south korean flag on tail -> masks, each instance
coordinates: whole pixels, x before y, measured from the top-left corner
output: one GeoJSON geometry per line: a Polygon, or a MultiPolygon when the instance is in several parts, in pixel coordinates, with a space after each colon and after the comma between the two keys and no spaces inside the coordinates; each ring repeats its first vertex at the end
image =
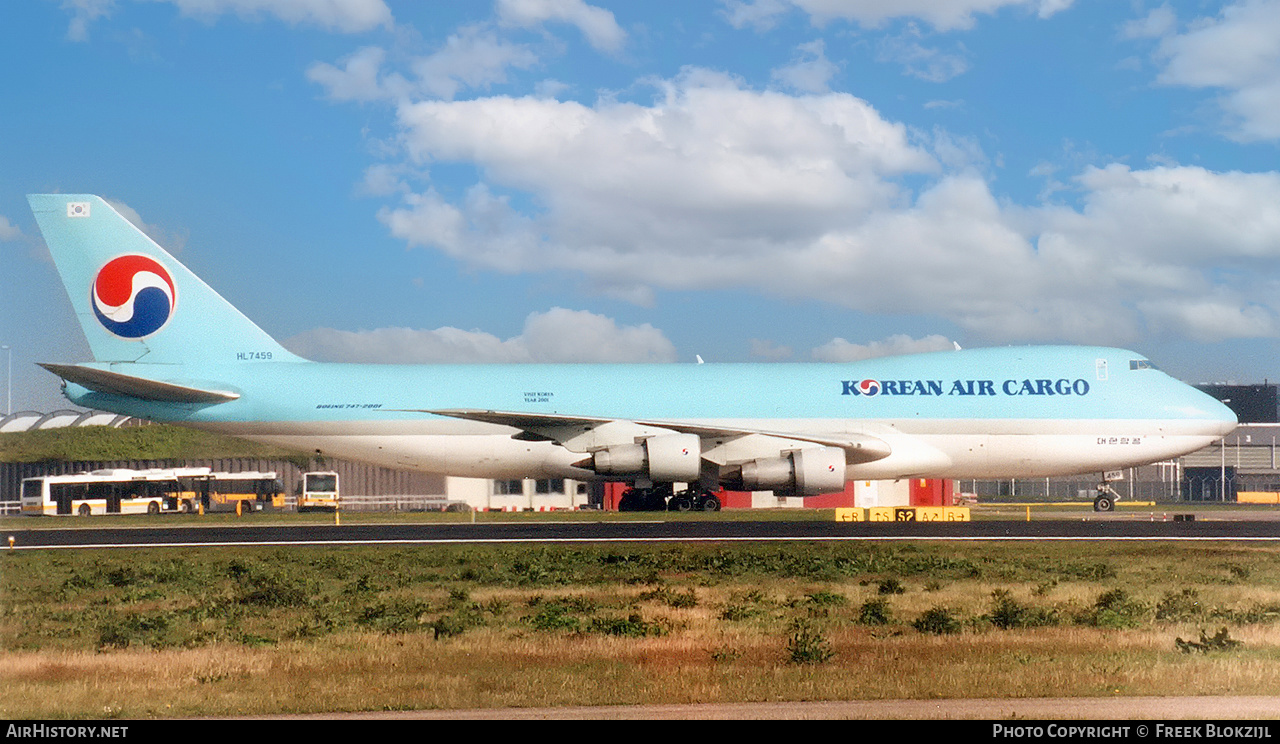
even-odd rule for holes
{"type": "Polygon", "coordinates": [[[67,218],[87,217],[86,218],[90,216],[90,203],[86,202],[67,202],[67,218]]]}

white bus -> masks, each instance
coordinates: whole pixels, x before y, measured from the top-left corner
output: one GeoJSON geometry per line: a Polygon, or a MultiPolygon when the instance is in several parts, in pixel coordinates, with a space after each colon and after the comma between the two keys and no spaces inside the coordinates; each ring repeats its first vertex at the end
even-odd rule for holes
{"type": "Polygon", "coordinates": [[[47,476],[23,479],[21,494],[21,512],[27,515],[51,515],[158,514],[163,512],[226,511],[253,511],[274,506],[283,506],[282,487],[274,472],[214,473],[207,468],[194,468],[135,470],[126,469],[102,470],[76,474],[47,476]]]}
{"type": "Polygon", "coordinates": [[[210,468],[188,468],[172,470],[135,470],[125,469],[103,470],[67,475],[57,475],[23,479],[21,494],[21,511],[27,515],[80,515],[157,513],[180,510],[184,503],[190,504],[198,481],[209,478],[210,468]]]}
{"type": "Polygon", "coordinates": [[[339,478],[336,472],[305,472],[303,476],[303,482],[300,487],[297,500],[297,511],[316,509],[337,510],[339,502],[339,478]]]}

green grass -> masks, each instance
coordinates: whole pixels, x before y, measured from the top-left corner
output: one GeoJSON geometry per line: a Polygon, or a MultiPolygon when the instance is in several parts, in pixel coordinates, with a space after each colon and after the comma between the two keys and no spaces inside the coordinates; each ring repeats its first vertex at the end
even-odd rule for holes
{"type": "Polygon", "coordinates": [[[951,543],[891,544],[845,542],[772,544],[227,548],[3,552],[0,562],[0,716],[9,718],[186,716],[481,706],[711,702],[895,697],[1165,695],[1173,678],[1183,694],[1280,694],[1280,552],[1268,545],[1230,544],[951,543]],[[1189,645],[1195,637],[1232,641],[1189,645]],[[891,578],[899,591],[881,594],[891,578]]]}
{"type": "Polygon", "coordinates": [[[0,434],[0,462],[89,461],[147,459],[201,459],[243,457],[287,459],[301,457],[304,464],[307,456],[292,451],[183,427],[157,424],[153,425],[115,429],[108,427],[74,427],[0,434]]]}

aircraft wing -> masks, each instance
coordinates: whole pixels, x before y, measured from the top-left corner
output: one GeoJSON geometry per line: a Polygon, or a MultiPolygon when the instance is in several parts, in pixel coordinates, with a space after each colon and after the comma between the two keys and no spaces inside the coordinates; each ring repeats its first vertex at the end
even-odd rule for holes
{"type": "Polygon", "coordinates": [[[588,452],[619,444],[629,444],[645,437],[675,432],[695,435],[704,440],[712,440],[715,444],[749,437],[766,438],[771,441],[770,448],[799,448],[809,444],[843,449],[848,464],[867,463],[887,457],[892,451],[888,443],[876,437],[862,434],[829,434],[811,435],[794,432],[779,432],[757,429],[702,425],[685,422],[630,420],[556,414],[526,413],[471,409],[420,410],[419,412],[508,426],[522,430],[516,438],[557,442],[574,452],[588,452]]]}

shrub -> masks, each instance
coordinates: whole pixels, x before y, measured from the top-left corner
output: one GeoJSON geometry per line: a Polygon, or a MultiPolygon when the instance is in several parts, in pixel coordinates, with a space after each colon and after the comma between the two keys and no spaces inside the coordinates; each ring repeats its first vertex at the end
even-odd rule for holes
{"type": "Polygon", "coordinates": [[[435,639],[439,640],[462,634],[466,630],[466,626],[457,616],[442,616],[428,625],[433,630],[435,639]]]}
{"type": "Polygon", "coordinates": [[[1114,589],[1100,595],[1090,613],[1084,617],[1085,624],[1103,628],[1120,629],[1138,627],[1147,608],[1140,602],[1132,598],[1123,589],[1114,589]]]}
{"type": "Polygon", "coordinates": [[[836,606],[842,606],[847,604],[848,599],[844,595],[824,590],[820,590],[806,595],[807,600],[812,604],[823,607],[836,606]]]}
{"type": "Polygon", "coordinates": [[[534,629],[544,631],[565,631],[576,632],[581,629],[581,621],[568,613],[568,609],[565,605],[557,603],[550,603],[542,606],[538,613],[525,619],[534,629]]]}
{"type": "Polygon", "coordinates": [[[830,660],[834,655],[829,643],[824,634],[809,621],[804,618],[793,622],[787,645],[788,661],[793,664],[822,664],[830,660]]]}
{"type": "Polygon", "coordinates": [[[1017,628],[1038,627],[1056,625],[1059,621],[1058,613],[1054,610],[1024,605],[1014,600],[1008,590],[997,590],[992,593],[993,605],[991,614],[988,618],[993,625],[1004,630],[1017,628]]]}
{"type": "Polygon", "coordinates": [[[921,632],[933,633],[937,635],[959,633],[961,625],[959,621],[948,608],[938,606],[929,609],[918,618],[912,624],[915,629],[921,632]]]}
{"type": "Polygon", "coordinates": [[[876,598],[863,603],[859,609],[858,622],[865,625],[888,625],[891,621],[891,612],[887,600],[882,598],[876,598]]]}
{"type": "Polygon", "coordinates": [[[1203,608],[1199,600],[1197,591],[1193,589],[1184,589],[1180,592],[1166,592],[1156,605],[1155,612],[1156,619],[1162,621],[1177,621],[1197,617],[1203,614],[1203,608]]]}
{"type": "Polygon", "coordinates": [[[599,618],[593,619],[588,629],[591,632],[617,636],[639,638],[650,636],[660,636],[665,635],[666,631],[664,627],[658,624],[644,621],[638,613],[632,613],[626,619],[616,618],[599,618]]]}
{"type": "Polygon", "coordinates": [[[878,589],[878,593],[882,595],[890,595],[903,594],[906,590],[897,579],[890,577],[879,582],[878,589]]]}
{"type": "Polygon", "coordinates": [[[760,610],[743,603],[729,603],[721,612],[719,616],[721,620],[736,621],[742,621],[759,614],[760,610]]]}
{"type": "Polygon", "coordinates": [[[990,618],[992,624],[1001,629],[1009,629],[1023,627],[1025,623],[1027,612],[1025,607],[1013,599],[1007,590],[997,590],[992,593],[994,602],[990,618]]]}

